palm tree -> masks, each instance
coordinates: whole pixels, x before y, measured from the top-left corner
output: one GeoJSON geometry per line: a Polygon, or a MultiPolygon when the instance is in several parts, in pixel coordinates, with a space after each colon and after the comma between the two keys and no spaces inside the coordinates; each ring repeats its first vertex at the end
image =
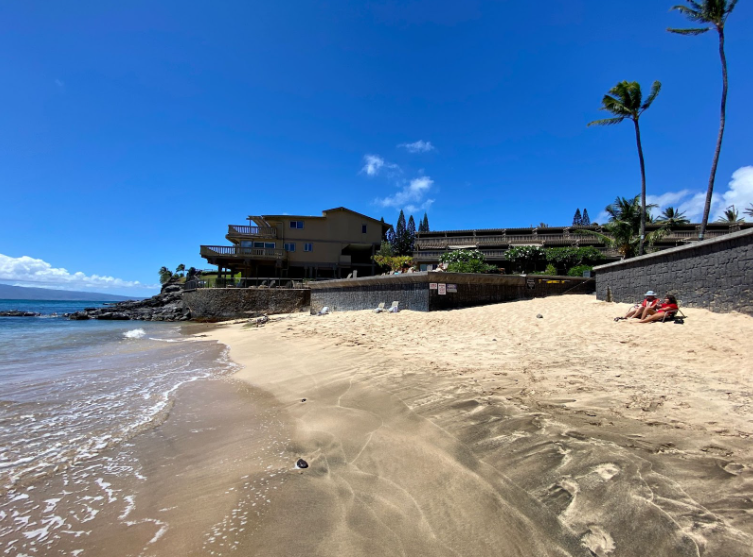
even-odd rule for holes
{"type": "MultiPolygon", "coordinates": [[[[605,211],[609,214],[609,221],[602,228],[605,233],[579,229],[578,233],[593,235],[599,237],[609,247],[613,247],[625,258],[633,257],[639,252],[642,241],[640,235],[641,224],[646,213],[650,214],[650,209],[657,205],[647,205],[645,213],[640,203],[640,195],[630,199],[619,196],[613,203],[606,207],[605,211]]],[[[668,233],[669,229],[666,225],[644,236],[650,247],[659,239],[668,233]]]]}
{"type": "Polygon", "coordinates": [[[748,208],[744,209],[744,213],[752,217],[753,217],[753,203],[751,203],[748,208]]]}
{"type": "Polygon", "coordinates": [[[167,267],[163,266],[158,271],[160,279],[160,283],[163,284],[167,283],[172,277],[173,275],[172,271],[170,271],[167,267]]]}
{"type": "Polygon", "coordinates": [[[612,113],[614,117],[590,122],[587,126],[598,125],[613,125],[621,123],[624,119],[629,119],[634,122],[641,172],[642,185],[641,192],[641,209],[639,255],[643,255],[644,251],[646,212],[646,188],[645,165],[641,142],[639,123],[639,118],[651,105],[658,95],[662,85],[658,80],[653,83],[649,96],[643,101],[640,83],[623,81],[614,86],[603,98],[601,109],[612,113]]]}
{"type": "Polygon", "coordinates": [[[716,222],[730,224],[730,225],[739,223],[740,222],[744,222],[744,219],[740,218],[739,213],[735,206],[731,205],[724,211],[723,216],[719,217],[716,222]]]}
{"type": "Polygon", "coordinates": [[[684,224],[688,224],[690,221],[686,218],[685,214],[673,207],[669,206],[664,209],[661,215],[657,218],[657,222],[664,222],[667,226],[671,227],[677,225],[684,224]]]}
{"type": "Polygon", "coordinates": [[[690,6],[676,5],[671,9],[679,11],[692,21],[707,25],[706,27],[681,29],[667,28],[669,32],[685,35],[698,35],[709,31],[713,26],[719,34],[719,51],[721,60],[723,81],[721,105],[720,125],[712,164],[704,210],[699,236],[700,241],[704,237],[711,207],[711,203],[717,167],[720,154],[726,119],[726,103],[728,84],[726,56],[724,50],[724,28],[727,19],[734,9],[738,0],[686,0],[690,6]]]}

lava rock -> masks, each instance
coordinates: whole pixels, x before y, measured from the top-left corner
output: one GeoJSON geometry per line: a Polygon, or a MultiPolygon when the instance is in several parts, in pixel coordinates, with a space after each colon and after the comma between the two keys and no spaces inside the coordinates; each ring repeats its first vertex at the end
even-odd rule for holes
{"type": "Polygon", "coordinates": [[[303,469],[308,468],[309,465],[308,464],[304,459],[300,459],[296,462],[296,466],[299,468],[303,469]]]}

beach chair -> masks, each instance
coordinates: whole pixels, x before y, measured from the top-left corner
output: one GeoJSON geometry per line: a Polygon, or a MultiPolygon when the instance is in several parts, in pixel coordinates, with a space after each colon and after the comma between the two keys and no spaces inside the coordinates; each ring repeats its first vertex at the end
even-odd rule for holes
{"type": "Polygon", "coordinates": [[[267,282],[269,282],[265,280],[265,281],[262,282],[259,286],[259,288],[266,288],[267,286],[267,282]]]}
{"type": "Polygon", "coordinates": [[[277,281],[276,280],[272,280],[269,285],[269,288],[273,288],[275,285],[277,281]]]}
{"type": "Polygon", "coordinates": [[[330,311],[329,307],[325,307],[327,306],[323,307],[317,314],[319,316],[325,315],[330,313],[330,311]]]}
{"type": "Polygon", "coordinates": [[[353,273],[349,273],[346,278],[347,279],[351,279],[353,275],[353,273]]]}
{"type": "Polygon", "coordinates": [[[687,317],[682,311],[679,307],[679,300],[678,302],[678,309],[673,312],[667,312],[661,321],[662,323],[671,321],[677,324],[684,324],[684,321],[687,317]]]}
{"type": "Polygon", "coordinates": [[[391,313],[398,313],[399,311],[399,301],[393,301],[391,306],[388,311],[391,313]]]}
{"type": "Polygon", "coordinates": [[[374,311],[376,313],[380,313],[384,311],[385,309],[385,302],[381,302],[374,311]]]}

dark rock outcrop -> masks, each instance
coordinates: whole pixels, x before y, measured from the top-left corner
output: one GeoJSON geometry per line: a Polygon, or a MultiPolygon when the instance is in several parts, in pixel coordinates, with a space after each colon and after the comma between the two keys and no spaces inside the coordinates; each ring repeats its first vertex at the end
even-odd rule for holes
{"type": "Polygon", "coordinates": [[[163,286],[161,293],[145,300],[120,302],[100,308],[86,308],[82,311],[67,315],[69,319],[76,320],[96,319],[103,320],[137,320],[160,321],[185,321],[190,319],[191,315],[190,311],[184,303],[182,298],[183,286],[177,283],[170,282],[163,286]]]}
{"type": "Polygon", "coordinates": [[[42,314],[35,312],[15,310],[11,310],[9,311],[0,311],[0,317],[38,317],[42,314]]]}

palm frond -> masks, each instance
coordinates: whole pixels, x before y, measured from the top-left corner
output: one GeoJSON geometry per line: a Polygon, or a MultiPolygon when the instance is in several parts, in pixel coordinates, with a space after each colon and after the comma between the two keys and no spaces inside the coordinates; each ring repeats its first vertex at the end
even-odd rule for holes
{"type": "Polygon", "coordinates": [[[595,236],[605,243],[607,247],[615,247],[616,243],[615,239],[610,236],[591,230],[581,229],[577,229],[572,232],[579,234],[583,234],[588,235],[595,236]]]}
{"type": "Polygon", "coordinates": [[[738,1],[739,0],[731,0],[726,10],[725,16],[725,20],[729,14],[731,14],[735,7],[738,1]]]}
{"type": "Polygon", "coordinates": [[[626,117],[615,117],[617,118],[602,119],[593,121],[588,123],[586,127],[597,126],[602,126],[613,125],[621,123],[626,117]]]}
{"type": "Polygon", "coordinates": [[[689,35],[693,36],[702,34],[710,30],[710,28],[703,28],[683,29],[667,28],[667,32],[684,35],[689,35]]]}
{"type": "Polygon", "coordinates": [[[693,9],[686,6],[680,5],[676,5],[671,8],[671,10],[676,10],[680,12],[692,21],[707,21],[704,12],[703,8],[699,9],[693,9]]]}
{"type": "Polygon", "coordinates": [[[644,111],[649,108],[660,92],[662,85],[658,80],[653,83],[651,91],[649,95],[646,100],[641,107],[641,110],[644,111]]]}

